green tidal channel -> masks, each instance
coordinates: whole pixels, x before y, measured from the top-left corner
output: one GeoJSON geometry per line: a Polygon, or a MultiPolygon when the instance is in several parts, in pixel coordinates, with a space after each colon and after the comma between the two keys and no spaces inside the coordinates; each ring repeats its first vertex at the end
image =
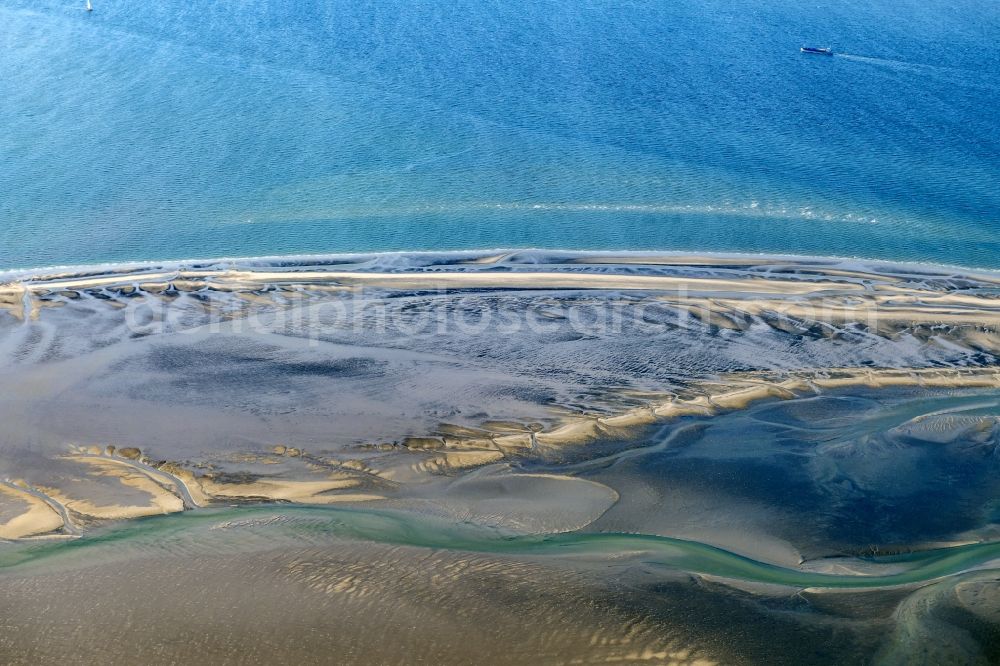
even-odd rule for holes
{"type": "Polygon", "coordinates": [[[529,556],[597,558],[626,555],[639,561],[688,572],[750,582],[801,587],[859,589],[913,584],[961,573],[1000,558],[1000,542],[986,542],[865,560],[869,563],[882,564],[893,570],[883,575],[821,574],[764,563],[703,543],[653,535],[579,532],[544,535],[513,534],[482,526],[404,512],[343,508],[270,505],[221,509],[205,509],[137,520],[104,528],[75,539],[13,542],[0,545],[0,573],[29,573],[42,567],[73,568],[150,556],[203,556],[239,552],[257,552],[275,548],[324,545],[346,540],[472,552],[529,556]]]}

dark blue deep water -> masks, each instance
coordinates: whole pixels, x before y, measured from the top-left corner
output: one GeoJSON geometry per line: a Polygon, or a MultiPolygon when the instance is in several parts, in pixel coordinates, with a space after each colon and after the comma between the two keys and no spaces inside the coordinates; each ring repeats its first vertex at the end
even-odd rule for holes
{"type": "Polygon", "coordinates": [[[153,259],[356,251],[522,247],[762,252],[871,257],[1000,268],[1000,4],[984,0],[754,0],[486,2],[241,1],[189,2],[94,0],[94,13],[83,12],[83,0],[1,0],[0,13],[0,268],[153,259]],[[835,57],[800,55],[802,44],[833,46],[835,57]]]}

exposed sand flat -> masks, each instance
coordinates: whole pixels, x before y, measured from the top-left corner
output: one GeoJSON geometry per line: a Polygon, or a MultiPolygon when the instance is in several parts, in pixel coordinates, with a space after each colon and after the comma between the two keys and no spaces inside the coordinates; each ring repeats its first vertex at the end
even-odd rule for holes
{"type": "Polygon", "coordinates": [[[167,462],[159,466],[159,470],[176,478],[178,482],[183,484],[194,502],[198,506],[205,506],[211,503],[212,497],[205,492],[194,473],[187,469],[175,463],[167,462]]]}
{"type": "Polygon", "coordinates": [[[66,490],[45,485],[39,486],[42,490],[72,511],[91,518],[117,520],[182,511],[184,507],[182,499],[169,491],[146,474],[133,467],[116,460],[89,456],[71,455],[66,458],[83,464],[96,476],[113,478],[124,485],[139,491],[149,496],[148,504],[121,504],[109,503],[95,497],[82,498],[72,496],[66,490]]]}
{"type": "Polygon", "coordinates": [[[22,321],[37,321],[42,310],[46,308],[58,308],[63,306],[65,302],[39,298],[29,289],[15,285],[11,288],[0,284],[0,311],[5,311],[16,319],[22,321]]]}
{"type": "MultiPolygon", "coordinates": [[[[423,280],[433,277],[452,286],[465,282],[461,275],[480,275],[461,287],[472,287],[486,275],[494,274],[497,287],[504,284],[502,277],[514,273],[526,275],[550,274],[575,275],[582,268],[588,276],[613,275],[605,272],[619,265],[632,277],[641,277],[632,269],[645,266],[660,274],[674,266],[687,278],[701,272],[716,280],[736,279],[741,282],[760,279],[770,282],[816,282],[828,277],[839,285],[864,283],[868,290],[895,290],[899,284],[919,285],[938,281],[971,280],[990,286],[1000,285],[1000,273],[986,270],[819,257],[740,255],[690,255],[670,253],[581,253],[518,250],[492,252],[414,253],[405,256],[406,273],[395,270],[398,265],[393,254],[259,259],[227,259],[185,262],[169,265],[117,266],[14,273],[8,276],[9,283],[0,283],[0,304],[21,287],[34,291],[126,287],[156,293],[172,287],[179,292],[208,286],[220,290],[239,290],[265,281],[313,283],[370,278],[373,282],[394,281],[404,285],[407,275],[423,280]],[[376,270],[383,260],[394,269],[389,273],[376,270]]],[[[573,279],[573,288],[580,288],[573,279]]]]}
{"type": "MultiPolygon", "coordinates": [[[[24,479],[24,488],[0,489],[0,539],[67,538],[94,529],[72,544],[2,544],[0,662],[156,660],[329,661],[331,653],[366,662],[467,662],[487,653],[512,663],[774,663],[783,655],[863,664],[887,634],[914,656],[931,646],[987,637],[1000,619],[997,575],[1000,528],[992,518],[1000,484],[1000,294],[995,281],[948,269],[750,257],[584,256],[500,251],[460,257],[362,257],[337,263],[210,264],[213,268],[103,271],[0,287],[0,478],[24,479]],[[906,574],[915,563],[927,574],[889,589],[833,595],[817,572],[852,578],[846,585],[879,586],[864,577],[906,574]],[[540,327],[527,316],[509,331],[504,314],[536,314],[540,327]],[[175,512],[125,526],[100,522],[175,512]],[[844,651],[862,628],[865,650],[844,651]]],[[[939,662],[972,663],[955,650],[937,653],[939,662]]]]}
{"type": "MultiPolygon", "coordinates": [[[[471,289],[494,288],[547,289],[680,290],[719,292],[738,292],[801,295],[824,291],[862,291],[864,287],[849,282],[788,280],[748,277],[744,279],[677,277],[662,275],[621,275],[601,273],[456,271],[425,273],[384,273],[337,271],[274,272],[260,271],[183,271],[173,275],[142,276],[143,280],[170,279],[176,289],[193,288],[203,285],[227,290],[256,285],[288,283],[303,284],[319,283],[401,289],[471,289]]],[[[132,284],[136,279],[126,276],[65,279],[0,286],[0,295],[15,293],[19,289],[34,292],[58,289],[80,289],[132,284]]]]}
{"type": "Polygon", "coordinates": [[[585,443],[596,440],[602,433],[600,425],[596,418],[579,417],[570,419],[565,423],[553,429],[536,433],[535,440],[540,445],[554,447],[572,444],[585,443]]]}
{"type": "Polygon", "coordinates": [[[26,292],[24,288],[17,285],[4,285],[0,284],[0,310],[5,311],[18,320],[23,320],[25,308],[24,303],[24,296],[26,292]]]}
{"type": "Polygon", "coordinates": [[[339,494],[327,494],[333,491],[359,487],[358,479],[346,476],[321,480],[304,480],[267,478],[245,483],[225,483],[206,476],[198,478],[198,482],[206,493],[217,498],[271,500],[279,500],[310,504],[326,504],[338,502],[376,499],[380,496],[366,493],[339,494]]]}
{"type": "Polygon", "coordinates": [[[0,483],[0,504],[11,504],[10,511],[4,513],[18,513],[14,517],[0,524],[0,539],[16,539],[48,533],[63,527],[63,518],[44,501],[30,494],[11,485],[0,483]]]}
{"type": "MultiPolygon", "coordinates": [[[[822,389],[861,387],[918,386],[944,388],[1000,388],[1000,370],[993,368],[958,370],[926,369],[866,369],[848,368],[777,375],[738,375],[691,386],[690,390],[702,394],[687,398],[672,395],[663,400],[649,399],[648,404],[615,414],[602,416],[565,415],[557,426],[533,433],[509,434],[500,429],[491,440],[498,447],[494,449],[478,448],[486,441],[478,437],[467,440],[455,439],[444,440],[432,437],[410,437],[404,446],[411,451],[433,453],[410,467],[419,474],[438,474],[484,466],[501,460],[508,455],[526,455],[536,446],[557,448],[562,446],[581,445],[601,439],[627,439],[638,434],[640,428],[683,416],[704,416],[720,412],[744,409],[754,402],[772,398],[788,398],[822,389]]],[[[324,503],[336,496],[323,494],[334,490],[357,487],[359,479],[349,476],[324,480],[290,480],[262,479],[249,483],[232,483],[191,475],[190,480],[201,489],[206,499],[219,498],[273,499],[310,503],[324,503]]],[[[485,422],[479,429],[467,430],[470,435],[488,431],[491,423],[485,422]]]]}
{"type": "Polygon", "coordinates": [[[312,280],[335,281],[362,286],[404,289],[493,288],[564,289],[678,290],[709,291],[715,292],[744,291],[757,293],[805,294],[826,290],[862,290],[858,285],[833,282],[803,282],[754,278],[734,279],[683,278],[679,277],[645,275],[581,274],[550,272],[493,273],[489,272],[450,272],[401,274],[383,273],[322,272],[290,275],[286,273],[251,272],[234,274],[236,278],[249,282],[278,282],[283,281],[308,282],[312,280]]]}
{"type": "MultiPolygon", "coordinates": [[[[497,433],[494,442],[511,444],[506,448],[508,453],[522,451],[531,447],[532,441],[542,446],[551,447],[585,444],[600,439],[624,439],[634,435],[639,428],[682,416],[709,415],[721,411],[744,409],[754,402],[770,398],[789,398],[803,392],[813,392],[817,389],[834,389],[861,386],[871,387],[916,386],[943,388],[1000,388],[1000,368],[981,368],[964,370],[920,369],[869,369],[846,368],[828,370],[815,373],[789,373],[784,376],[733,376],[699,387],[696,382],[691,388],[705,393],[692,398],[671,397],[658,401],[653,399],[646,405],[608,416],[568,415],[555,427],[529,435],[514,436],[497,433]]],[[[478,466],[501,458],[503,453],[496,451],[450,453],[424,462],[419,469],[434,471],[459,466],[442,458],[452,456],[468,466],[478,466]]],[[[416,445],[413,450],[427,448],[416,445]]],[[[481,427],[488,431],[488,423],[481,427]]]]}
{"type": "Polygon", "coordinates": [[[419,470],[434,472],[442,472],[450,470],[459,470],[483,465],[501,460],[505,455],[500,451],[494,450],[477,451],[473,450],[459,451],[446,452],[422,462],[418,466],[419,470]]]}
{"type": "MultiPolygon", "coordinates": [[[[354,542],[337,543],[336,548],[289,546],[280,539],[258,553],[233,552],[224,545],[234,538],[234,530],[222,529],[196,535],[213,553],[197,555],[169,552],[159,557],[93,562],[83,569],[68,571],[25,571],[3,576],[0,589],[0,610],[9,628],[0,639],[0,653],[6,663],[175,663],[318,664],[483,663],[510,665],[549,663],[670,664],[700,666],[737,662],[724,647],[713,646],[714,627],[687,628],[683,608],[664,618],[671,594],[641,594],[638,605],[631,597],[642,578],[613,576],[592,566],[569,565],[559,562],[354,542]],[[104,609],[130,621],[109,621],[104,609]],[[156,631],[135,631],[139,627],[157,627],[156,631]]],[[[701,603],[691,615],[701,616],[713,606],[701,603]]],[[[739,616],[727,616],[719,624],[737,625],[739,616]]]]}
{"type": "Polygon", "coordinates": [[[892,433],[929,442],[944,444],[960,438],[970,443],[985,443],[994,435],[1000,422],[1000,416],[981,415],[969,416],[946,414],[929,414],[920,416],[896,427],[892,433]]]}
{"type": "MultiPolygon", "coordinates": [[[[98,450],[86,451],[74,456],[73,459],[88,458],[120,465],[146,475],[156,482],[180,497],[188,504],[195,506],[201,506],[205,504],[206,498],[203,493],[192,494],[188,484],[179,476],[166,469],[158,469],[146,464],[142,460],[118,458],[102,453],[98,447],[91,447],[98,450]]],[[[137,453],[133,458],[140,458],[137,453]]],[[[125,449],[126,453],[131,449],[125,449]]]]}
{"type": "MultiPolygon", "coordinates": [[[[44,277],[37,279],[27,280],[20,284],[25,288],[32,291],[55,289],[77,289],[123,285],[130,285],[138,281],[158,283],[167,283],[182,279],[197,279],[218,275],[219,271],[200,271],[185,270],[181,271],[161,272],[156,273],[138,272],[134,273],[126,272],[111,275],[61,276],[44,277]]],[[[13,284],[0,285],[0,294],[17,289],[17,283],[13,284]]]]}
{"type": "Polygon", "coordinates": [[[523,434],[499,434],[493,437],[492,441],[500,451],[506,454],[533,448],[536,444],[533,433],[525,433],[523,434]]]}
{"type": "MultiPolygon", "coordinates": [[[[286,501],[307,504],[324,504],[369,501],[383,499],[381,495],[365,492],[327,494],[333,491],[356,488],[361,485],[357,478],[347,475],[320,480],[261,478],[251,482],[222,482],[209,475],[199,476],[177,463],[164,463],[160,468],[143,469],[142,464],[135,461],[90,453],[64,455],[66,460],[82,463],[90,468],[91,474],[113,478],[125,485],[150,495],[150,503],[145,505],[112,503],[114,492],[101,499],[77,497],[73,491],[47,485],[41,486],[44,491],[68,509],[91,519],[106,520],[117,520],[182,511],[186,507],[177,484],[182,484],[184,493],[191,497],[196,507],[237,499],[263,501],[286,501]]],[[[58,518],[56,528],[62,526],[62,520],[41,500],[22,492],[17,496],[28,498],[44,507],[58,518]]]]}
{"type": "MultiPolygon", "coordinates": [[[[930,369],[866,371],[862,369],[848,369],[837,371],[838,376],[821,376],[810,380],[817,386],[823,388],[834,388],[865,385],[876,387],[905,386],[915,386],[945,388],[1000,388],[1000,368],[985,368],[966,370],[936,370],[930,369]]],[[[806,386],[805,378],[791,381],[787,386],[806,386]]]]}
{"type": "Polygon", "coordinates": [[[723,379],[713,392],[687,399],[673,397],[608,417],[567,416],[559,427],[534,434],[538,443],[549,446],[584,444],[600,438],[626,437],[636,428],[685,415],[704,415],[722,411],[743,409],[753,402],[773,397],[788,398],[800,392],[813,392],[818,388],[834,389],[861,386],[873,387],[914,386],[945,388],[1000,388],[1000,368],[980,368],[964,370],[920,369],[847,369],[830,369],[819,373],[790,373],[785,376],[735,376],[723,379]]]}
{"type": "MultiPolygon", "coordinates": [[[[431,512],[446,515],[456,520],[499,526],[530,533],[549,533],[573,531],[587,526],[608,510],[619,498],[618,493],[606,485],[589,480],[565,475],[512,473],[506,465],[497,465],[482,473],[461,477],[450,483],[444,491],[426,502],[431,512]]],[[[402,505],[413,504],[416,500],[406,499],[402,505]]]]}
{"type": "MultiPolygon", "coordinates": [[[[44,492],[71,511],[92,519],[115,520],[180,511],[185,508],[176,484],[180,482],[199,506],[228,501],[282,501],[311,504],[384,500],[392,496],[363,490],[364,481],[357,474],[371,474],[406,485],[423,483],[432,478],[497,463],[508,456],[532,455],[535,448],[554,449],[608,439],[625,440],[639,435],[644,427],[683,416],[703,416],[744,409],[754,402],[772,398],[787,398],[831,388],[913,386],[941,388],[1000,388],[1000,368],[963,369],[886,369],[848,368],[786,373],[761,373],[726,376],[711,381],[693,382],[683,395],[644,395],[646,404],[602,416],[564,414],[555,426],[533,432],[512,433],[516,423],[486,421],[478,428],[445,427],[446,437],[413,437],[401,449],[409,455],[422,456],[411,464],[408,473],[401,476],[383,462],[370,465],[354,462],[361,471],[317,477],[318,466],[305,459],[300,473],[291,468],[281,476],[258,476],[247,481],[238,475],[198,474],[187,466],[168,462],[148,471],[141,469],[139,449],[119,448],[124,460],[99,453],[74,453],[63,458],[85,466],[93,475],[114,480],[149,497],[146,503],[115,502],[114,488],[80,494],[78,484],[65,488],[50,484],[37,484],[44,492]],[[493,425],[499,430],[488,439],[481,436],[493,425]],[[496,448],[477,448],[489,441],[496,448]],[[163,474],[165,478],[153,478],[154,471],[163,474]],[[370,472],[382,466],[384,472],[370,472]]],[[[53,531],[63,524],[59,516],[41,499],[8,488],[4,493],[28,503],[30,510],[1,526],[6,539],[53,531]]],[[[265,465],[268,457],[300,461],[300,450],[281,445],[282,454],[233,456],[234,464],[265,465]]],[[[388,461],[401,454],[388,453],[383,460],[388,461]]]]}
{"type": "Polygon", "coordinates": [[[705,321],[723,328],[741,328],[731,319],[727,319],[726,315],[759,315],[775,314],[793,318],[806,322],[820,322],[828,324],[840,324],[856,322],[877,326],[881,322],[897,322],[909,324],[937,324],[942,323],[975,325],[996,329],[1000,328],[1000,299],[985,296],[979,297],[967,296],[963,298],[951,300],[946,297],[932,300],[915,297],[861,296],[854,295],[800,300],[759,298],[746,299],[718,298],[707,299],[694,296],[679,299],[675,297],[662,298],[663,302],[688,311],[705,321]]]}
{"type": "Polygon", "coordinates": [[[268,501],[319,503],[390,497],[422,484],[433,486],[510,458],[558,456],[560,447],[634,438],[665,420],[745,409],[755,402],[857,386],[998,387],[995,358],[1000,349],[1000,296],[990,275],[940,268],[784,258],[498,252],[424,258],[361,256],[334,262],[217,262],[27,277],[0,286],[0,419],[6,424],[0,445],[19,455],[24,441],[39,441],[41,460],[69,460],[88,471],[64,470],[47,478],[38,459],[31,480],[55,491],[71,510],[94,519],[147,514],[222,503],[268,501]],[[68,441],[124,441],[130,446],[113,454],[98,449],[64,459],[68,441]],[[515,332],[503,330],[509,313],[530,314],[515,332]]]}
{"type": "MultiPolygon", "coordinates": [[[[538,265],[518,263],[516,252],[493,256],[469,257],[460,262],[396,272],[363,269],[329,270],[324,266],[291,266],[277,270],[271,267],[202,269],[144,270],[26,277],[22,281],[0,284],[0,308],[16,318],[37,320],[44,309],[61,306],[84,293],[108,307],[121,308],[142,302],[142,295],[167,302],[189,294],[198,296],[186,305],[225,321],[252,318],[259,312],[325,302],[349,292],[359,293],[369,288],[399,291],[518,290],[642,292],[654,298],[629,297],[619,303],[625,313],[643,318],[650,303],[657,301],[706,325],[744,333],[760,322],[791,335],[836,336],[839,328],[855,324],[885,337],[896,337],[902,328],[920,326],[924,332],[937,325],[965,327],[957,337],[975,349],[997,349],[996,331],[1000,329],[1000,277],[982,271],[964,273],[886,265],[853,268],[835,262],[753,257],[613,256],[553,257],[538,265]]],[[[534,316],[544,321],[550,314],[541,308],[534,316]]],[[[558,322],[565,312],[551,315],[558,322]]]]}

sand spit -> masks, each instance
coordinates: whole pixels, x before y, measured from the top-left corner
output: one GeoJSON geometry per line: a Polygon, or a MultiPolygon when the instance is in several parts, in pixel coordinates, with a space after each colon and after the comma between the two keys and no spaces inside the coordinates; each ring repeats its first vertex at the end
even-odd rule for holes
{"type": "Polygon", "coordinates": [[[517,288],[524,289],[568,289],[659,290],[703,292],[740,292],[801,295],[824,291],[863,291],[863,286],[849,282],[788,280],[756,277],[731,278],[717,277],[678,277],[666,275],[622,275],[606,273],[574,273],[555,271],[527,271],[513,272],[463,271],[415,273],[389,273],[311,270],[295,272],[256,270],[194,271],[181,270],[174,273],[53,278],[0,285],[0,303],[21,304],[24,294],[47,294],[59,291],[104,288],[149,286],[151,292],[161,290],[164,283],[182,292],[205,287],[216,290],[236,291],[268,284],[328,284],[336,286],[371,287],[412,290],[517,288]]]}
{"type": "Polygon", "coordinates": [[[217,499],[230,499],[272,501],[284,501],[311,504],[326,504],[383,499],[380,495],[368,493],[360,493],[328,494],[334,491],[356,488],[360,485],[357,479],[345,475],[340,478],[332,478],[324,480],[260,479],[246,483],[225,483],[209,477],[199,477],[198,482],[206,493],[217,499]]]}
{"type": "Polygon", "coordinates": [[[39,486],[43,491],[67,507],[70,511],[90,519],[107,520],[116,520],[171,513],[184,510],[183,500],[142,471],[119,460],[76,455],[69,455],[67,459],[81,464],[87,467],[87,476],[113,479],[125,487],[137,490],[149,499],[143,503],[118,504],[114,502],[115,494],[106,495],[100,492],[90,493],[86,491],[84,496],[76,496],[61,488],[46,486],[39,486]]]}
{"type": "Polygon", "coordinates": [[[929,388],[1000,388],[1000,367],[963,370],[921,369],[863,369],[849,368],[787,374],[736,375],[722,378],[716,382],[694,383],[690,390],[697,394],[692,397],[671,396],[663,400],[650,399],[646,405],[608,416],[577,415],[564,417],[564,422],[551,430],[534,433],[534,441],[540,446],[555,447],[586,443],[600,439],[627,439],[636,429],[678,417],[712,415],[720,412],[743,409],[754,402],[770,398],[791,398],[804,393],[816,393],[826,389],[838,389],[854,387],[870,387],[913,386],[929,388]]]}
{"type": "Polygon", "coordinates": [[[512,456],[522,456],[605,440],[627,440],[640,434],[644,428],[684,416],[708,416],[746,408],[752,403],[767,399],[788,399],[824,391],[849,388],[916,387],[943,389],[983,389],[1000,388],[1000,367],[963,369],[887,369],[849,368],[774,374],[763,373],[725,376],[713,381],[693,382],[685,391],[687,395],[644,396],[644,405],[613,414],[562,414],[557,424],[551,428],[522,434],[510,434],[508,425],[491,432],[492,423],[485,422],[476,430],[468,430],[469,437],[414,437],[404,440],[403,447],[414,452],[435,451],[434,455],[415,465],[414,470],[431,473],[448,473],[459,469],[482,466],[512,456]],[[449,451],[442,453],[436,451],[446,446],[449,451]],[[461,464],[448,463],[457,459],[461,464]],[[486,450],[492,444],[495,450],[486,450]]]}
{"type": "Polygon", "coordinates": [[[701,257],[634,255],[537,256],[514,252],[495,255],[471,256],[460,262],[415,264],[399,271],[375,270],[365,263],[331,270],[325,265],[240,266],[229,261],[215,268],[140,269],[26,276],[0,285],[0,309],[21,322],[45,319],[45,311],[79,301],[127,311],[142,304],[182,302],[199,306],[204,315],[226,321],[251,317],[258,312],[350,300],[348,296],[370,292],[492,292],[515,291],[618,294],[617,303],[640,320],[659,305],[716,328],[745,332],[760,324],[786,334],[838,339],[867,334],[896,339],[904,334],[943,345],[956,344],[968,350],[995,353],[1000,347],[1000,277],[990,272],[843,261],[750,257],[701,257]]]}
{"type": "Polygon", "coordinates": [[[863,294],[866,288],[861,282],[838,279],[788,279],[741,275],[684,276],[552,271],[527,271],[507,272],[479,270],[405,273],[387,273],[307,270],[292,272],[227,270],[223,271],[179,271],[169,274],[68,277],[0,284],[0,312],[6,312],[18,320],[38,320],[43,309],[60,307],[84,294],[102,299],[106,307],[123,309],[146,298],[172,300],[183,294],[232,294],[248,308],[260,308],[276,304],[274,290],[280,290],[279,299],[285,303],[303,298],[305,292],[326,295],[372,289],[402,291],[496,290],[547,290],[602,291],[684,294],[686,298],[701,297],[804,299],[863,294]]]}
{"type": "Polygon", "coordinates": [[[6,510],[2,515],[14,514],[12,518],[0,523],[0,539],[18,539],[53,532],[63,527],[63,519],[48,503],[11,483],[0,483],[0,507],[6,510]]]}
{"type": "MultiPolygon", "coordinates": [[[[466,289],[570,289],[635,290],[685,290],[695,292],[733,292],[746,291],[754,293],[791,294],[803,295],[827,290],[844,291],[862,290],[858,285],[830,282],[813,282],[806,284],[794,281],[750,278],[733,280],[729,279],[687,278],[648,275],[580,274],[549,272],[494,273],[486,272],[446,272],[427,274],[360,273],[342,272],[320,272],[304,276],[298,274],[293,278],[296,283],[315,281],[372,287],[413,290],[466,289]]],[[[263,282],[267,283],[288,281],[290,276],[284,273],[252,272],[234,272],[229,278],[239,283],[263,282]]]]}
{"type": "Polygon", "coordinates": [[[145,475],[164,489],[180,498],[185,509],[194,508],[205,505],[208,499],[197,485],[193,488],[183,479],[182,475],[173,473],[168,464],[161,463],[161,468],[154,467],[152,461],[142,455],[141,450],[134,448],[124,448],[116,452],[114,446],[108,446],[102,452],[100,447],[86,447],[78,453],[67,458],[76,460],[87,459],[102,464],[116,464],[145,475]]]}

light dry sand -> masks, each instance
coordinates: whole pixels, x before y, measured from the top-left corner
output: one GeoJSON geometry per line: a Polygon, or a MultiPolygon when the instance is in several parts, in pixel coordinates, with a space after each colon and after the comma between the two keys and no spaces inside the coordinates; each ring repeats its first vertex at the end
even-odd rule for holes
{"type": "Polygon", "coordinates": [[[389,273],[315,270],[290,272],[254,271],[185,271],[169,273],[61,278],[0,285],[0,297],[8,300],[21,298],[26,290],[32,293],[69,289],[101,288],[152,282],[155,286],[169,280],[176,288],[210,286],[215,289],[234,290],[244,287],[286,283],[305,284],[320,283],[402,289],[445,289],[494,288],[655,290],[803,295],[826,291],[863,291],[863,287],[855,283],[816,280],[808,281],[752,277],[740,278],[707,278],[660,275],[623,275],[604,273],[576,273],[528,271],[509,272],[472,271],[420,273],[389,273]]]}
{"type": "Polygon", "coordinates": [[[355,478],[346,476],[321,480],[288,480],[269,478],[246,483],[227,483],[205,476],[197,479],[203,490],[211,496],[218,498],[279,500],[308,504],[328,504],[342,502],[381,499],[381,496],[369,493],[329,494],[336,491],[358,487],[359,483],[355,478]]]}
{"type": "Polygon", "coordinates": [[[146,474],[133,467],[112,459],[105,459],[88,456],[72,455],[66,457],[87,467],[90,474],[115,479],[123,485],[140,491],[150,497],[147,504],[127,504],[105,503],[102,498],[94,497],[84,498],[71,496],[63,489],[51,486],[39,485],[40,489],[72,511],[90,518],[108,520],[118,520],[171,513],[182,511],[184,507],[181,498],[169,491],[146,474]]]}
{"type": "Polygon", "coordinates": [[[0,539],[16,539],[53,532],[63,526],[63,518],[44,501],[24,491],[10,485],[0,484],[0,502],[14,504],[11,511],[22,511],[18,515],[4,523],[0,524],[0,539]]]}
{"type": "Polygon", "coordinates": [[[460,470],[480,466],[501,460],[505,455],[499,450],[467,450],[465,451],[449,451],[428,459],[419,464],[417,469],[429,472],[442,472],[450,470],[460,470]]]}
{"type": "Polygon", "coordinates": [[[615,415],[598,417],[581,415],[563,417],[563,423],[552,429],[535,434],[535,440],[542,445],[554,447],[592,442],[598,439],[627,437],[631,430],[682,416],[705,415],[746,408],[750,403],[769,398],[790,398],[798,393],[840,388],[910,386],[941,388],[1000,388],[1000,368],[980,368],[964,370],[920,369],[867,369],[845,368],[815,372],[789,373],[785,376],[736,376],[723,378],[704,388],[706,394],[687,399],[671,396],[615,415]]]}

